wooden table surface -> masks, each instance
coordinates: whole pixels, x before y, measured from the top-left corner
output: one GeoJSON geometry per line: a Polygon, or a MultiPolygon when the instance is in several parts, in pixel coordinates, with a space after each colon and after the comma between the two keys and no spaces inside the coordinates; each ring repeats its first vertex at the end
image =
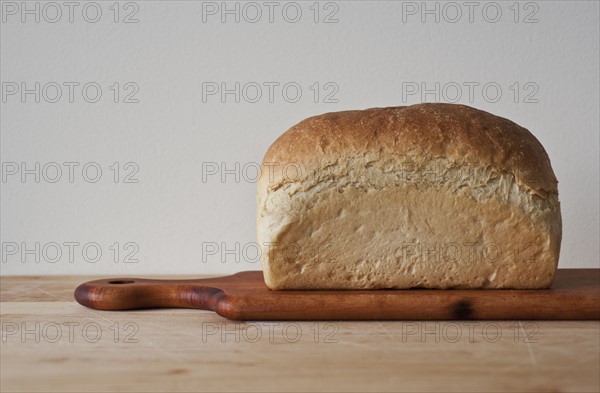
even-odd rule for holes
{"type": "Polygon", "coordinates": [[[191,310],[150,310],[127,312],[98,311],[85,308],[73,301],[73,290],[79,283],[103,277],[5,277],[0,279],[2,340],[0,353],[1,391],[279,391],[467,391],[480,392],[493,391],[600,392],[600,322],[573,321],[383,322],[234,322],[226,320],[209,311],[191,310]]]}

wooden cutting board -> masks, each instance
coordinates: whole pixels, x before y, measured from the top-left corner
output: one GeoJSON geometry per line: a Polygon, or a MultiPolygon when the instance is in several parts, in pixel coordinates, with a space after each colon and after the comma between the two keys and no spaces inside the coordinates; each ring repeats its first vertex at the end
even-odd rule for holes
{"type": "Polygon", "coordinates": [[[422,289],[400,290],[316,291],[271,291],[264,284],[262,271],[247,271],[224,277],[186,280],[156,280],[133,278],[108,279],[92,281],[80,285],[75,291],[75,299],[84,306],[102,310],[127,310],[149,308],[193,308],[213,311],[226,318],[236,320],[596,320],[600,319],[600,269],[559,269],[552,288],[543,290],[436,290],[422,289]]]}

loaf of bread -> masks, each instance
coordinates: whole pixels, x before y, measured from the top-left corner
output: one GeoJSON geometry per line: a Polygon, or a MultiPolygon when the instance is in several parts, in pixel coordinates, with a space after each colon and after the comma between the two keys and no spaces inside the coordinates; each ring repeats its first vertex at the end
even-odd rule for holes
{"type": "Polygon", "coordinates": [[[544,148],[528,130],[506,119],[463,105],[425,103],[418,105],[329,113],[309,118],[289,129],[270,146],[262,162],[257,199],[257,234],[266,285],[273,290],[283,289],[488,288],[538,289],[550,287],[558,264],[562,227],[557,181],[544,148]]]}

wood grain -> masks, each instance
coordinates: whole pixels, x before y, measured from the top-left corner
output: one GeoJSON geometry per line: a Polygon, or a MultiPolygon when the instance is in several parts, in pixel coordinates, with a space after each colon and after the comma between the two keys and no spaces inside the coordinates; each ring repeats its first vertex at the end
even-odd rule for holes
{"type": "Polygon", "coordinates": [[[153,280],[134,278],[120,278],[91,281],[76,287],[75,298],[81,305],[100,310],[125,310],[151,308],[189,308],[211,310],[226,318],[234,320],[507,320],[516,319],[539,320],[600,320],[600,269],[559,269],[552,288],[545,290],[424,290],[320,291],[273,291],[266,288],[261,271],[242,272],[231,276],[207,279],[167,280],[153,280]]]}
{"type": "MultiPolygon", "coordinates": [[[[102,277],[48,276],[44,277],[0,277],[2,338],[0,356],[0,391],[33,392],[76,392],[91,391],[140,392],[255,391],[276,392],[365,392],[493,392],[508,391],[531,392],[600,392],[600,321],[426,321],[237,322],[224,319],[213,312],[193,309],[159,309],[125,312],[99,311],[83,307],[73,300],[73,290],[79,283],[102,277]],[[84,328],[87,324],[100,326],[103,334],[98,341],[85,339],[84,328]],[[285,340],[285,334],[293,335],[296,328],[302,333],[299,340],[285,340]],[[58,341],[54,339],[56,324],[62,327],[62,336],[58,341]],[[129,338],[125,326],[136,326],[136,334],[129,338]],[[457,341],[453,332],[456,327],[461,327],[462,335],[457,341]],[[262,336],[257,340],[253,338],[258,326],[262,328],[262,336]],[[69,325],[75,330],[70,341],[69,325]],[[10,333],[9,328],[15,326],[20,330],[10,333]],[[116,327],[121,334],[115,339],[116,327]]],[[[94,328],[87,335],[95,336],[94,328]]]]}

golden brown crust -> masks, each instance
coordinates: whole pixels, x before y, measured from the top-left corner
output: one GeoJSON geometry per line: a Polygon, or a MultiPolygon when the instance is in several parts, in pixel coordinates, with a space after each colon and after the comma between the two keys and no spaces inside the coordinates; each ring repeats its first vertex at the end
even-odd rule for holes
{"type": "Polygon", "coordinates": [[[421,157],[425,162],[438,157],[475,164],[488,163],[501,171],[514,174],[517,182],[540,196],[557,192],[557,180],[551,168],[549,159],[542,145],[528,130],[507,119],[464,105],[433,103],[423,103],[418,105],[337,112],[328,113],[305,119],[280,136],[270,147],[264,157],[260,185],[276,184],[286,178],[292,177],[293,168],[289,167],[286,175],[282,171],[287,163],[313,167],[317,164],[321,168],[343,156],[362,155],[373,152],[389,153],[401,156],[421,157]],[[276,163],[265,168],[265,163],[276,163]]]}

